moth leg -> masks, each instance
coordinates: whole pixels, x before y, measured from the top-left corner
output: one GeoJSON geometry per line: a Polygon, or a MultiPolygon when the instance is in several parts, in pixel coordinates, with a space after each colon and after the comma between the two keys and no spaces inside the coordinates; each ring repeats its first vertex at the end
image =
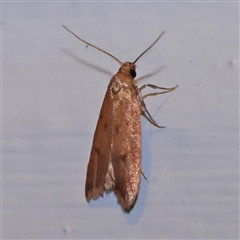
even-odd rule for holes
{"type": "Polygon", "coordinates": [[[165,126],[161,126],[157,124],[148,111],[146,107],[146,105],[143,99],[149,96],[154,96],[160,94],[167,93],[172,91],[178,87],[178,85],[174,87],[170,88],[159,87],[155,85],[151,84],[145,84],[139,88],[136,86],[134,86],[137,92],[138,99],[140,103],[141,107],[142,115],[146,117],[150,123],[151,123],[155,126],[159,128],[165,128],[165,126]],[[141,90],[142,90],[147,87],[150,87],[154,89],[159,89],[164,90],[166,91],[154,93],[150,93],[143,96],[142,97],[141,90]]]}
{"type": "Polygon", "coordinates": [[[146,181],[147,179],[145,175],[141,169],[140,171],[142,175],[145,179],[146,181]]]}
{"type": "Polygon", "coordinates": [[[165,128],[165,126],[158,125],[152,117],[148,111],[145,104],[143,100],[143,99],[142,97],[141,106],[141,112],[142,112],[141,114],[145,117],[146,117],[149,122],[155,126],[159,128],[165,128]]]}
{"type": "Polygon", "coordinates": [[[147,109],[144,101],[139,88],[136,86],[134,86],[136,90],[138,99],[141,106],[141,114],[145,117],[146,117],[149,122],[155,126],[159,128],[165,128],[165,126],[161,126],[157,124],[150,114],[147,109]]]}
{"type": "Polygon", "coordinates": [[[142,86],[139,89],[139,91],[143,90],[144,88],[149,87],[155,89],[157,89],[166,90],[162,92],[152,93],[147,94],[142,97],[143,99],[149,96],[155,96],[161,94],[167,93],[172,91],[178,87],[178,85],[174,87],[168,88],[161,87],[151,84],[146,84],[142,86]]]}

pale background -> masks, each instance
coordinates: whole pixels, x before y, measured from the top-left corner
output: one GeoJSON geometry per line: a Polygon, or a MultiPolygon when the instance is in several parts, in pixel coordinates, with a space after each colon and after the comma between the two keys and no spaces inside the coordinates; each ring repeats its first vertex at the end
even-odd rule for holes
{"type": "Polygon", "coordinates": [[[154,239],[231,239],[239,237],[239,194],[238,190],[239,170],[239,26],[239,4],[235,2],[211,2],[164,2],[153,3],[102,2],[92,3],[74,2],[2,2],[2,127],[3,131],[2,152],[2,238],[29,239],[78,239],[82,238],[109,239],[127,239],[131,238],[154,239]],[[63,23],[78,35],[114,55],[122,61],[132,61],[155,40],[162,31],[167,30],[160,41],[145,55],[137,63],[137,74],[139,78],[148,74],[157,73],[140,81],[138,85],[150,83],[165,87],[180,86],[172,93],[146,99],[146,104],[154,119],[167,129],[157,129],[142,117],[142,168],[148,180],[142,179],[137,203],[130,214],[123,213],[113,194],[87,204],[84,195],[85,175],[94,132],[100,108],[109,80],[119,67],[116,61],[79,41],[63,28],[63,23]]]}

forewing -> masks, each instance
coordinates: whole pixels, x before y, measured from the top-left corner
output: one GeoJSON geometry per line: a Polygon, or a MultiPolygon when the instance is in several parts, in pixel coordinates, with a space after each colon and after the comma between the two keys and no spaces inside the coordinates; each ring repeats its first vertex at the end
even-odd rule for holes
{"type": "Polygon", "coordinates": [[[111,156],[115,179],[115,184],[114,191],[123,209],[127,212],[131,210],[136,200],[138,194],[140,179],[141,168],[140,164],[141,144],[140,111],[140,107],[134,87],[133,86],[129,89],[126,89],[121,91],[116,95],[114,97],[115,110],[113,116],[113,135],[111,156]]]}
{"type": "Polygon", "coordinates": [[[108,171],[110,159],[110,150],[111,146],[112,130],[113,122],[112,115],[113,103],[109,87],[108,87],[101,109],[98,121],[95,132],[89,161],[87,170],[87,174],[85,188],[85,195],[88,202],[92,199],[95,199],[102,195],[106,188],[105,184],[107,180],[107,182],[110,189],[113,183],[112,176],[108,174],[108,171]]]}

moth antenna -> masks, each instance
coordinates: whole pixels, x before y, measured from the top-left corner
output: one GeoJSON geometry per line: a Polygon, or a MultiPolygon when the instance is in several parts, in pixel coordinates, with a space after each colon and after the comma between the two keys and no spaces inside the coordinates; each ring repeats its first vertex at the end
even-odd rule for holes
{"type": "Polygon", "coordinates": [[[81,41],[94,48],[108,55],[114,59],[115,59],[122,67],[123,63],[115,57],[109,53],[97,47],[82,39],[74,33],[67,28],[66,26],[62,25],[66,30],[72,34],[81,41]]]}
{"type": "Polygon", "coordinates": [[[143,52],[139,55],[133,63],[135,64],[141,56],[147,52],[151,47],[153,47],[162,36],[165,32],[164,30],[157,39],[143,52]]]}

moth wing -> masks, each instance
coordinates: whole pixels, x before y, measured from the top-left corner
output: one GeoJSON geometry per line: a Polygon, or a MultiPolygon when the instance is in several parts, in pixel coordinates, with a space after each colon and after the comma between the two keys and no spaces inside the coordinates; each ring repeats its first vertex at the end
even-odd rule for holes
{"type": "Polygon", "coordinates": [[[95,199],[103,195],[104,191],[105,191],[106,187],[111,188],[113,184],[112,176],[108,173],[110,158],[111,143],[112,135],[112,131],[111,131],[113,124],[112,114],[113,104],[109,87],[108,87],[100,112],[98,121],[94,135],[92,148],[88,165],[87,170],[86,182],[85,187],[85,195],[88,202],[92,199],[95,199]],[[107,179],[108,186],[105,185],[107,179]]]}
{"type": "Polygon", "coordinates": [[[113,135],[111,157],[114,171],[115,183],[114,191],[116,195],[119,202],[124,210],[124,211],[129,212],[133,207],[138,195],[140,180],[141,168],[140,164],[141,160],[141,137],[140,114],[140,105],[138,100],[136,91],[133,86],[129,89],[125,89],[122,93],[119,93],[115,96],[114,101],[118,106],[116,112],[113,116],[113,135]]]}

